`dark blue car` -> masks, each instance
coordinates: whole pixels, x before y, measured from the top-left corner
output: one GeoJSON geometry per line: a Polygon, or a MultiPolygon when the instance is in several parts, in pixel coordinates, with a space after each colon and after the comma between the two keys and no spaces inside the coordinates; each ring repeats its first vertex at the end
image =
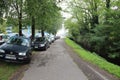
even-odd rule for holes
{"type": "Polygon", "coordinates": [[[36,37],[34,41],[33,40],[32,45],[33,49],[46,50],[48,50],[46,49],[50,46],[49,42],[46,37],[36,37]]]}
{"type": "Polygon", "coordinates": [[[21,63],[25,62],[29,63],[31,59],[32,52],[30,39],[24,38],[26,37],[18,36],[14,36],[12,37],[5,43],[0,46],[0,59],[8,62],[21,62],[19,63],[23,62],[21,63]]]}

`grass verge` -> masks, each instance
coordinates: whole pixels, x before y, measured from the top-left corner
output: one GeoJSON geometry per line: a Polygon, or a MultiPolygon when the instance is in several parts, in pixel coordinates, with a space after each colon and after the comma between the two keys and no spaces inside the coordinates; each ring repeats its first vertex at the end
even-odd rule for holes
{"type": "Polygon", "coordinates": [[[0,61],[0,80],[9,80],[12,75],[19,69],[22,67],[22,64],[16,64],[3,62],[0,61]]]}
{"type": "Polygon", "coordinates": [[[102,69],[103,69],[114,75],[119,78],[120,78],[120,66],[115,65],[107,61],[101,57],[97,55],[94,53],[92,53],[84,49],[73,41],[67,38],[65,38],[65,42],[68,43],[66,44],[73,48],[74,51],[83,59],[92,63],[96,65],[102,69]]]}

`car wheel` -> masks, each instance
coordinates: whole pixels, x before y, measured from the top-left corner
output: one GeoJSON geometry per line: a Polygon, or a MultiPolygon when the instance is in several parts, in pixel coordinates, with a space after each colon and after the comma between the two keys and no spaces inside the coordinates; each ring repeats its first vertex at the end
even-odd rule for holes
{"type": "Polygon", "coordinates": [[[45,52],[47,50],[47,46],[45,46],[44,48],[45,52]]]}
{"type": "Polygon", "coordinates": [[[25,63],[29,64],[31,61],[31,54],[28,54],[28,59],[25,63]]]}

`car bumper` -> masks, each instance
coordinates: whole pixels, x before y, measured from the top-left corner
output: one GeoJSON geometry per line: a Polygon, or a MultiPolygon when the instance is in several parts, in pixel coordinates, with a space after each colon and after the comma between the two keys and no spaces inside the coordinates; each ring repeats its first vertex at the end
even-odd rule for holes
{"type": "Polygon", "coordinates": [[[0,55],[0,60],[8,62],[21,63],[29,62],[31,59],[32,58],[25,57],[21,57],[21,56],[13,58],[8,57],[10,58],[3,56],[0,55]]]}
{"type": "Polygon", "coordinates": [[[45,49],[47,47],[45,46],[33,46],[33,49],[45,49]]]}

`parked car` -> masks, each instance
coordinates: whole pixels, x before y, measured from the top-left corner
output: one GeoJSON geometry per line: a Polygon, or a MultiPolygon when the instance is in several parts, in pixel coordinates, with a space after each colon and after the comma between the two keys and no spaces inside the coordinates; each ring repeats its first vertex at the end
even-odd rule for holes
{"type": "Polygon", "coordinates": [[[51,44],[52,42],[52,38],[49,36],[46,37],[49,43],[51,44]]]}
{"type": "Polygon", "coordinates": [[[55,40],[55,36],[52,34],[50,34],[50,37],[53,43],[55,40]]]}
{"type": "Polygon", "coordinates": [[[19,34],[17,33],[12,33],[12,32],[6,35],[9,37],[9,38],[15,36],[19,36],[19,34]]]}
{"type": "Polygon", "coordinates": [[[60,39],[60,36],[55,36],[55,40],[60,39]]]}
{"type": "Polygon", "coordinates": [[[50,46],[49,42],[46,37],[36,37],[34,41],[33,40],[32,45],[33,49],[36,49],[45,50],[50,46]]]}
{"type": "Polygon", "coordinates": [[[24,37],[20,36],[14,36],[10,38],[9,37],[8,41],[0,46],[0,59],[8,62],[18,62],[22,63],[25,62],[29,63],[31,60],[32,51],[31,46],[30,40],[24,37]]]}
{"type": "Polygon", "coordinates": [[[4,34],[0,34],[0,45],[7,41],[8,37],[8,36],[4,34]]]}

